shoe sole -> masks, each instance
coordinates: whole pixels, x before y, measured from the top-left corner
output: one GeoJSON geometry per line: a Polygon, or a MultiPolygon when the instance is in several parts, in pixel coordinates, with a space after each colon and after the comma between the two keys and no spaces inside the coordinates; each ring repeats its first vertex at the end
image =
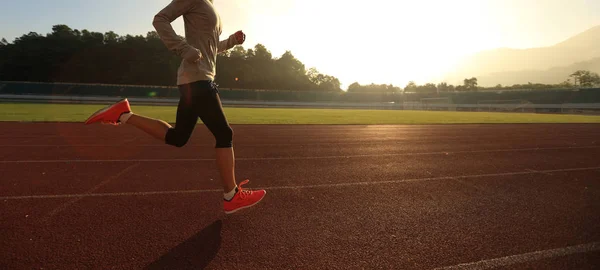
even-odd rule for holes
{"type": "Polygon", "coordinates": [[[263,200],[267,193],[265,190],[265,193],[263,197],[259,200],[253,204],[242,207],[239,208],[231,211],[225,211],[225,214],[231,214],[241,210],[246,209],[252,207],[256,205],[263,200]]]}
{"type": "Polygon", "coordinates": [[[107,111],[118,104],[126,100],[127,99],[123,99],[114,104],[101,109],[92,114],[85,122],[86,125],[91,124],[90,121],[99,115],[107,111]]]}

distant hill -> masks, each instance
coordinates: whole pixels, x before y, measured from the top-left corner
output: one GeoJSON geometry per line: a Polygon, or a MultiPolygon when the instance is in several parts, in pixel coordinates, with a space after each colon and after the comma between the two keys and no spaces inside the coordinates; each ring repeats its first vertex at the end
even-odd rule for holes
{"type": "Polygon", "coordinates": [[[477,77],[480,86],[494,86],[498,84],[507,85],[533,83],[559,83],[565,81],[571,73],[578,69],[585,69],[600,73],[600,25],[599,25],[553,46],[549,47],[522,49],[513,49],[505,48],[480,52],[466,59],[451,73],[447,74],[446,81],[456,84],[462,82],[463,78],[477,77]]]}
{"type": "Polygon", "coordinates": [[[484,86],[494,86],[498,84],[505,86],[516,84],[526,84],[529,82],[533,83],[552,84],[561,83],[568,79],[573,72],[577,70],[589,70],[600,74],[600,56],[589,61],[585,61],[562,67],[554,67],[549,69],[543,70],[515,71],[511,71],[490,73],[486,75],[477,76],[479,85],[484,86]]]}

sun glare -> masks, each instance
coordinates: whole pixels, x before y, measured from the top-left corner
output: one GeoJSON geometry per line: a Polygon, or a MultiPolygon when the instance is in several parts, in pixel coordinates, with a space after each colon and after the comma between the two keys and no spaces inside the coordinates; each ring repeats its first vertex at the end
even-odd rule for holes
{"type": "MultiPolygon", "coordinates": [[[[248,27],[253,30],[258,37],[248,40],[263,43],[269,48],[286,48],[309,67],[317,67],[321,72],[333,74],[341,80],[345,86],[355,81],[362,83],[388,83],[403,86],[410,80],[422,83],[439,79],[462,55],[479,48],[484,48],[495,41],[496,37],[487,33],[490,25],[486,23],[486,4],[482,1],[472,0],[450,1],[437,0],[423,1],[400,1],[374,0],[367,2],[349,2],[306,0],[273,2],[266,10],[263,5],[244,7],[260,15],[250,20],[248,27]]],[[[274,56],[282,55],[283,50],[272,50],[274,56]]]]}

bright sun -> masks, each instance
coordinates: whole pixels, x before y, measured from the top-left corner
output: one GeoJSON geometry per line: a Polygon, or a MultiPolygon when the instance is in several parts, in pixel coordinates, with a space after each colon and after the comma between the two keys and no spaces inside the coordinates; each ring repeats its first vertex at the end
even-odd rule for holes
{"type": "Polygon", "coordinates": [[[308,67],[318,67],[319,71],[333,75],[339,78],[345,86],[355,81],[362,83],[391,83],[403,87],[410,79],[420,83],[435,81],[464,54],[493,43],[495,37],[487,35],[484,29],[489,28],[484,17],[485,1],[471,0],[447,1],[443,0],[411,1],[372,0],[367,2],[351,1],[342,2],[317,0],[285,1],[261,1],[260,6],[246,5],[245,10],[250,9],[253,18],[247,21],[247,25],[258,37],[252,40],[265,44],[277,56],[284,52],[272,48],[285,48],[292,51],[308,67]]]}

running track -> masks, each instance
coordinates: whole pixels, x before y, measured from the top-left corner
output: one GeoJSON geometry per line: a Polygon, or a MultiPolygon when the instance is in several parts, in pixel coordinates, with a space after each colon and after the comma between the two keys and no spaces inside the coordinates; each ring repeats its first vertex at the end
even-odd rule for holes
{"type": "Polygon", "coordinates": [[[461,125],[413,126],[234,126],[238,180],[250,179],[249,188],[267,188],[267,197],[257,206],[226,217],[222,212],[222,193],[214,163],[213,140],[204,126],[198,126],[189,144],[181,149],[167,146],[130,127],[95,126],[61,123],[0,123],[0,227],[2,242],[0,249],[0,269],[384,269],[564,269],[592,269],[600,267],[600,125],[461,125]]]}

